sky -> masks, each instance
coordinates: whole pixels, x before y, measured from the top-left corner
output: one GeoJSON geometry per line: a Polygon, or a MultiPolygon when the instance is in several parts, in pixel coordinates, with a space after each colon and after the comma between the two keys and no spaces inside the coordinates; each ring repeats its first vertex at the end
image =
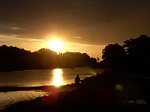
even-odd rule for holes
{"type": "Polygon", "coordinates": [[[0,0],[0,45],[16,46],[17,47],[27,49],[25,50],[35,51],[48,46],[48,42],[55,38],[60,40],[65,43],[64,48],[62,52],[66,52],[68,51],[73,52],[77,52],[86,53],[92,57],[101,57],[102,53],[102,49],[107,45],[112,43],[116,43],[123,44],[124,41],[131,38],[136,38],[143,34],[150,36],[150,0],[0,0]]]}

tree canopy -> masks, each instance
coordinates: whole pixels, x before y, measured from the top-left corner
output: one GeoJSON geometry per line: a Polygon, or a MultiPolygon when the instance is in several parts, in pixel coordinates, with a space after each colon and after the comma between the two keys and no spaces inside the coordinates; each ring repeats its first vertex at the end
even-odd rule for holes
{"type": "Polygon", "coordinates": [[[123,45],[115,44],[110,44],[105,47],[102,52],[102,56],[103,62],[105,65],[105,67],[112,67],[110,68],[119,67],[119,68],[121,67],[127,70],[138,73],[138,74],[142,74],[147,75],[148,72],[150,72],[150,37],[149,37],[146,35],[141,35],[141,36],[136,38],[132,38],[128,40],[125,40],[123,45]]]}
{"type": "Polygon", "coordinates": [[[97,66],[97,62],[95,58],[90,57],[89,55],[85,53],[75,52],[69,52],[57,54],[56,52],[49,50],[51,49],[41,48],[40,50],[33,52],[32,52],[22,49],[16,47],[3,45],[4,46],[0,46],[0,71],[12,71],[17,70],[34,69],[43,69],[61,67],[95,67],[97,66]]]}
{"type": "Polygon", "coordinates": [[[125,51],[122,46],[116,43],[117,44],[110,44],[105,47],[102,52],[102,59],[104,60],[108,67],[109,66],[115,66],[119,64],[120,66],[121,62],[123,62],[125,55],[125,51]]]}

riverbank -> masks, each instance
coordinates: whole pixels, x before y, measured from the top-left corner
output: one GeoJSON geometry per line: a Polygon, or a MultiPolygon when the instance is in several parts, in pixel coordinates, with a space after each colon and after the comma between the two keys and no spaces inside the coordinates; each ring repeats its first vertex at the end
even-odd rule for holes
{"type": "Polygon", "coordinates": [[[53,90],[58,91],[66,91],[67,88],[69,91],[77,87],[73,84],[67,84],[69,85],[60,86],[62,87],[48,86],[43,86],[29,87],[12,87],[14,86],[10,87],[12,86],[0,87],[0,92],[4,92],[19,91],[46,91],[44,92],[55,91],[53,90]]]}
{"type": "MultiPolygon", "coordinates": [[[[68,112],[95,111],[109,112],[110,111],[118,111],[123,112],[121,111],[127,112],[131,111],[134,112],[134,111],[138,112],[142,111],[143,112],[147,112],[150,110],[149,108],[149,104],[145,103],[141,104],[137,103],[137,100],[144,100],[148,98],[146,93],[145,95],[145,88],[141,87],[143,83],[139,83],[139,79],[135,78],[127,77],[115,75],[112,73],[106,72],[108,73],[104,73],[88,78],[84,79],[81,84],[79,88],[75,86],[77,85],[73,84],[60,87],[50,87],[46,86],[38,89],[48,92],[49,94],[50,95],[46,96],[30,101],[26,101],[18,103],[9,107],[5,110],[1,111],[4,112],[32,112],[30,111],[39,112],[47,112],[45,111],[54,112],[64,112],[62,111],[68,112]],[[130,101],[134,101],[131,104],[130,101]]],[[[146,83],[145,79],[144,82],[146,83]]]]}

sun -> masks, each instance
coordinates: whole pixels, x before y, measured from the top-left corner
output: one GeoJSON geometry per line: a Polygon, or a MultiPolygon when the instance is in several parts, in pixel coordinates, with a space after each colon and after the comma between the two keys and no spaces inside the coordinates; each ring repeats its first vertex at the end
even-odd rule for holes
{"type": "Polygon", "coordinates": [[[58,40],[53,40],[49,42],[48,43],[48,48],[56,52],[60,52],[61,51],[64,49],[64,43],[62,41],[58,40]]]}

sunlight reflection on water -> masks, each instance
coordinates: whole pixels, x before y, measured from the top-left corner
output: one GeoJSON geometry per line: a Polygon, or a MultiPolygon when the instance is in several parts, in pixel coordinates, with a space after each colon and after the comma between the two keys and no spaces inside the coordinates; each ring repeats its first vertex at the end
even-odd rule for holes
{"type": "MultiPolygon", "coordinates": [[[[82,80],[87,77],[89,77],[95,75],[97,74],[95,73],[101,73],[104,71],[101,69],[93,69],[86,67],[80,67],[78,68],[63,68],[51,69],[47,69],[27,70],[23,71],[5,72],[0,72],[0,87],[5,87],[3,86],[10,87],[8,86],[20,87],[30,87],[53,85],[58,87],[59,86],[74,83],[74,79],[77,73],[78,75],[79,73],[81,80],[82,80]]],[[[0,92],[0,110],[12,104],[16,103],[20,101],[24,101],[31,100],[36,99],[34,98],[45,96],[47,93],[40,91],[15,91],[13,92],[0,92]]]]}
{"type": "Polygon", "coordinates": [[[81,79],[81,80],[87,77],[89,77],[95,75],[97,74],[95,73],[102,73],[103,71],[103,69],[94,69],[87,67],[80,67],[78,68],[64,68],[48,69],[44,69],[26,70],[22,71],[6,72],[0,72],[0,87],[8,86],[21,87],[28,87],[41,86],[56,85],[58,86],[63,85],[70,84],[74,83],[74,79],[77,74],[79,74],[81,79]]]}
{"type": "Polygon", "coordinates": [[[50,85],[58,86],[56,87],[63,85],[64,80],[63,79],[63,73],[62,69],[57,69],[59,68],[53,70],[53,75],[52,84],[50,85]]]}

